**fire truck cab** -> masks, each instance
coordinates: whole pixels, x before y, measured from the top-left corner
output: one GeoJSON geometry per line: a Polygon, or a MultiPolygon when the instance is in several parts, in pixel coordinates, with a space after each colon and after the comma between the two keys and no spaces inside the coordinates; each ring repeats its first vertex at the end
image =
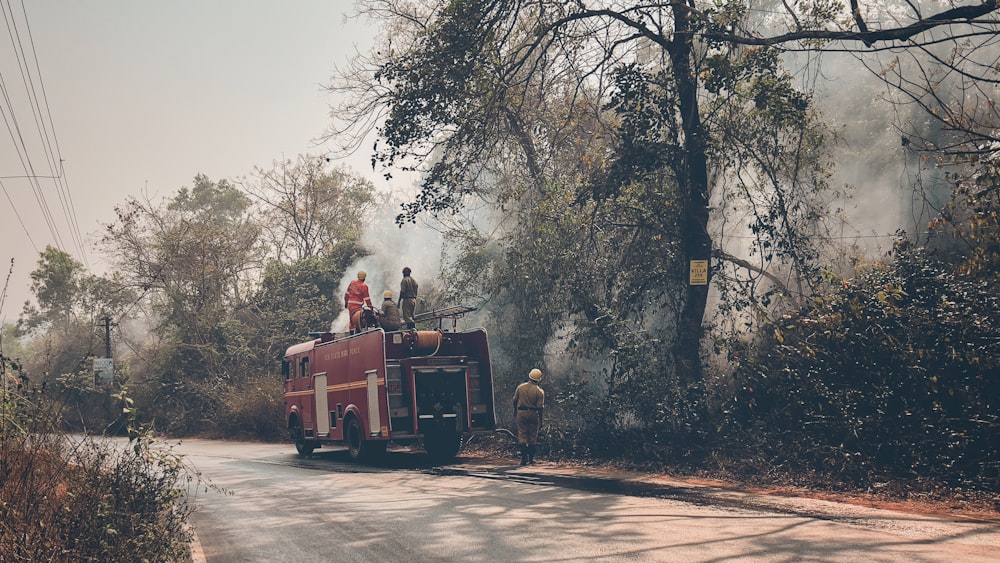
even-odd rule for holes
{"type": "MultiPolygon", "coordinates": [[[[389,332],[376,328],[357,334],[318,333],[315,339],[288,347],[283,359],[285,415],[290,436],[300,456],[309,455],[317,448],[330,444],[346,444],[353,460],[372,460],[384,453],[390,440],[404,446],[421,439],[427,453],[438,461],[446,461],[457,455],[463,436],[476,433],[493,433],[495,426],[492,372],[486,330],[481,328],[461,332],[444,330],[416,330],[389,332]]],[[[473,309],[458,307],[420,315],[427,318],[456,318],[473,309]]]]}

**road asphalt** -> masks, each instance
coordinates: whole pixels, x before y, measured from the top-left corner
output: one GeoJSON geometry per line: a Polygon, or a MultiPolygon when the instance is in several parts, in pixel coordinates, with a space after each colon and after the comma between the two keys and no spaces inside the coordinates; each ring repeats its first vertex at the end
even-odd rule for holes
{"type": "Polygon", "coordinates": [[[749,510],[819,519],[914,536],[932,538],[946,537],[961,538],[963,543],[1000,547],[1000,513],[964,510],[957,506],[951,509],[939,503],[891,503],[848,496],[821,498],[808,491],[765,491],[709,481],[680,479],[660,474],[541,461],[525,466],[472,457],[464,457],[449,465],[428,469],[433,473],[511,480],[531,484],[556,486],[593,492],[669,499],[701,505],[749,510]]]}
{"type": "MultiPolygon", "coordinates": [[[[811,518],[933,541],[946,541],[959,547],[965,545],[977,551],[983,548],[1000,550],[1000,512],[969,512],[940,505],[912,504],[889,505],[872,500],[854,497],[818,498],[816,494],[807,492],[755,490],[724,483],[676,478],[667,475],[545,461],[520,467],[512,457],[510,461],[463,452],[452,464],[437,466],[419,463],[398,469],[414,470],[436,475],[494,479],[539,486],[554,486],[590,492],[667,499],[700,505],[811,518]]],[[[193,560],[198,563],[205,561],[196,537],[193,547],[193,560]]]]}

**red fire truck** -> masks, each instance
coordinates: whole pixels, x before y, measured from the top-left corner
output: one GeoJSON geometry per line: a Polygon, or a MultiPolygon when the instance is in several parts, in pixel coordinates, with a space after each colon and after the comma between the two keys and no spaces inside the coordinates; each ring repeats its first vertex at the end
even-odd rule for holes
{"type": "Polygon", "coordinates": [[[406,446],[420,439],[429,455],[441,461],[455,457],[464,435],[476,433],[492,433],[495,427],[492,374],[486,330],[482,328],[459,332],[454,330],[455,320],[473,308],[454,307],[420,315],[416,320],[439,319],[439,330],[416,330],[388,332],[376,327],[355,335],[321,332],[312,340],[288,347],[283,360],[285,409],[288,428],[299,455],[305,456],[326,444],[347,444],[352,459],[371,460],[384,453],[389,441],[406,446]],[[440,319],[452,318],[453,331],[441,330],[440,319]]]}

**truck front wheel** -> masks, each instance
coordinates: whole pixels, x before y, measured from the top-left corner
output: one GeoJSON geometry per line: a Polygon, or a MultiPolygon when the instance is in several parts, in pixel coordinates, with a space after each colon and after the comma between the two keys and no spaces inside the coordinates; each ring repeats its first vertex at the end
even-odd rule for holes
{"type": "Polygon", "coordinates": [[[300,457],[306,457],[312,454],[315,448],[315,445],[305,440],[303,429],[297,418],[293,417],[289,426],[289,430],[291,439],[294,443],[297,451],[300,457]]]}

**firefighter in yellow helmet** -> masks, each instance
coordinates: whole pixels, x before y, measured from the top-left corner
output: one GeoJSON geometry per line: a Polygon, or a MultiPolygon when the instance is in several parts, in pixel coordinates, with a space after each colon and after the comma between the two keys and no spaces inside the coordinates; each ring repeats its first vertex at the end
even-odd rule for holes
{"type": "Polygon", "coordinates": [[[348,312],[350,322],[349,327],[351,334],[359,332],[361,328],[354,318],[360,318],[357,314],[364,307],[373,308],[369,293],[368,287],[365,282],[366,278],[366,272],[362,270],[357,273],[357,279],[350,283],[344,297],[344,305],[348,312]]]}
{"type": "Polygon", "coordinates": [[[516,388],[513,398],[518,435],[518,444],[521,456],[520,465],[534,463],[538,432],[543,420],[544,390],[538,385],[542,378],[542,371],[536,368],[529,371],[528,380],[522,383],[516,388]]]}
{"type": "Polygon", "coordinates": [[[397,306],[392,299],[393,295],[391,291],[386,290],[383,294],[383,302],[381,309],[379,320],[381,326],[386,332],[399,331],[402,325],[401,314],[397,306]]]}

